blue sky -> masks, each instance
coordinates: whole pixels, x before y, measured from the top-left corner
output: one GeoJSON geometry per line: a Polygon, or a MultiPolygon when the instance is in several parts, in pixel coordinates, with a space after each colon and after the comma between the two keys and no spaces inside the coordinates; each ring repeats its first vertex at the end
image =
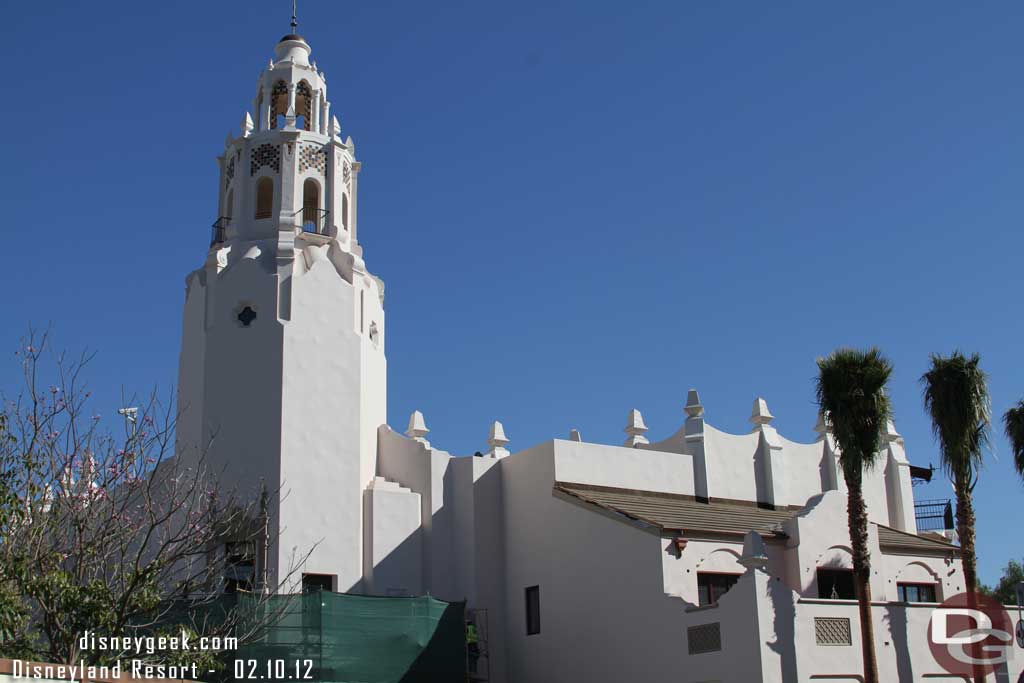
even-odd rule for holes
{"type": "MultiPolygon", "coordinates": [[[[360,234],[369,267],[387,282],[390,423],[402,430],[412,409],[424,411],[434,445],[462,455],[484,447],[489,421],[501,418],[516,450],[579,428],[588,441],[620,442],[628,409],[640,408],[656,439],[679,427],[687,388],[699,388],[710,423],[743,432],[754,397],[765,396],[783,435],[802,441],[812,439],[814,359],[840,345],[879,345],[895,363],[891,392],[912,463],[938,462],[918,383],[931,351],[976,350],[982,354],[997,412],[1023,396],[1021,286],[1024,126],[1024,4],[860,3],[534,2],[328,2],[300,1],[300,27],[328,79],[333,107],[364,165],[360,183],[360,234]]],[[[7,307],[0,348],[10,350],[0,380],[8,388],[17,378],[13,350],[29,324],[52,324],[62,347],[97,349],[92,385],[112,421],[122,388],[170,387],[175,382],[184,276],[202,262],[216,209],[216,155],[251,101],[256,77],[288,25],[289,2],[25,3],[7,9],[1,30],[8,69],[5,208],[7,307]]],[[[1018,523],[1024,493],[999,430],[977,490],[981,579],[993,583],[1008,559],[1024,555],[1018,523]]],[[[947,482],[916,489],[919,498],[949,497],[947,482]]]]}

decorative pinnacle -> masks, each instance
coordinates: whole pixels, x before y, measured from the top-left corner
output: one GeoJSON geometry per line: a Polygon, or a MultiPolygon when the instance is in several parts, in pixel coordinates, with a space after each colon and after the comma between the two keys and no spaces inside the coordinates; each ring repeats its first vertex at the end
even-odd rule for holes
{"type": "Polygon", "coordinates": [[[628,447],[635,447],[642,444],[648,444],[649,442],[644,435],[648,429],[639,410],[632,408],[627,419],[627,424],[624,430],[628,437],[624,445],[628,447]]]}
{"type": "Polygon", "coordinates": [[[751,415],[749,421],[756,426],[769,424],[775,417],[769,411],[765,398],[757,397],[754,402],[751,415]]]}
{"type": "Polygon", "coordinates": [[[690,389],[688,392],[686,405],[684,409],[689,418],[699,418],[703,416],[704,412],[704,408],[701,404],[699,395],[696,389],[690,389]]]}
{"type": "Polygon", "coordinates": [[[891,420],[887,420],[885,436],[885,440],[888,442],[896,442],[898,443],[903,441],[903,437],[896,430],[894,422],[891,420]]]}
{"type": "Polygon", "coordinates": [[[502,423],[499,421],[494,421],[491,426],[489,434],[488,445],[495,446],[505,446],[510,440],[506,437],[502,423]]]}
{"type": "Polygon", "coordinates": [[[816,423],[813,429],[817,434],[820,441],[828,432],[829,428],[823,412],[819,411],[816,423]]]}
{"type": "Polygon", "coordinates": [[[509,455],[509,451],[504,446],[509,443],[509,439],[506,437],[502,423],[499,421],[494,421],[490,427],[489,438],[487,442],[491,449],[487,454],[493,458],[500,458],[509,455]]]}
{"type": "Polygon", "coordinates": [[[429,443],[425,437],[430,430],[426,427],[423,415],[419,410],[415,410],[410,417],[408,427],[406,431],[406,435],[415,440],[429,447],[429,443]]]}
{"type": "Polygon", "coordinates": [[[293,10],[291,18],[290,27],[291,29],[290,34],[297,34],[297,0],[293,0],[293,10]]]}

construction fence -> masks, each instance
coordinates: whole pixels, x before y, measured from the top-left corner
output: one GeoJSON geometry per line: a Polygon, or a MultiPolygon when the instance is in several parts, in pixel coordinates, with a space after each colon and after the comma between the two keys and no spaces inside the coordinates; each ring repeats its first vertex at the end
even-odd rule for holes
{"type": "MultiPolygon", "coordinates": [[[[467,664],[465,603],[448,603],[429,597],[373,597],[319,591],[302,594],[274,596],[252,608],[253,618],[267,624],[259,630],[259,639],[242,646],[234,658],[245,663],[235,680],[249,680],[253,677],[318,681],[322,683],[461,683],[465,681],[467,664]]],[[[239,608],[245,609],[245,598],[240,595],[239,608]]]]}

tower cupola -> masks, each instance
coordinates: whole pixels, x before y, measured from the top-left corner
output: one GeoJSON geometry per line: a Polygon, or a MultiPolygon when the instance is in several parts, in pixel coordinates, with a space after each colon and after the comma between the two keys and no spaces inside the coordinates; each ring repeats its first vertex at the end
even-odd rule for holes
{"type": "Polygon", "coordinates": [[[275,63],[291,62],[305,66],[309,65],[309,56],[311,53],[311,49],[309,45],[300,35],[294,34],[288,34],[281,38],[275,49],[275,63]]]}
{"type": "Polygon", "coordinates": [[[219,161],[221,172],[218,215],[210,247],[220,249],[242,242],[270,241],[281,246],[293,236],[295,248],[331,243],[356,257],[361,256],[356,229],[356,186],[360,164],[356,161],[352,139],[342,139],[339,121],[331,115],[326,78],[311,59],[312,47],[296,30],[293,16],[292,30],[275,45],[274,57],[258,77],[251,110],[244,113],[239,137],[229,136],[219,161]]]}

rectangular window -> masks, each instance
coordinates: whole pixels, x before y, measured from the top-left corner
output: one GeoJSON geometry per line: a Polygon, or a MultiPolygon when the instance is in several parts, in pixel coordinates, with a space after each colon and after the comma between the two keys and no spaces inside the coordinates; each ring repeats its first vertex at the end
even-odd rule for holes
{"type": "Polygon", "coordinates": [[[304,573],[302,576],[302,589],[303,593],[307,593],[321,591],[334,591],[335,575],[304,573]]]}
{"type": "Polygon", "coordinates": [[[526,631],[527,635],[540,634],[540,616],[539,593],[539,585],[525,588],[526,626],[526,631]]]}
{"type": "Polygon", "coordinates": [[[819,599],[830,599],[853,600],[857,599],[853,571],[848,569],[833,569],[819,568],[817,572],[818,594],[819,599]]]}
{"type": "Polygon", "coordinates": [[[253,544],[244,542],[227,542],[225,546],[225,569],[224,578],[225,582],[224,589],[226,593],[247,592],[252,592],[255,575],[255,556],[253,544]]]}
{"type": "Polygon", "coordinates": [[[931,584],[898,583],[898,598],[900,602],[915,603],[932,603],[937,602],[936,595],[936,584],[931,584]]]}
{"type": "Polygon", "coordinates": [[[698,583],[699,605],[702,606],[716,604],[722,595],[735,585],[740,577],[740,574],[710,573],[698,573],[697,577],[698,583]]]}

